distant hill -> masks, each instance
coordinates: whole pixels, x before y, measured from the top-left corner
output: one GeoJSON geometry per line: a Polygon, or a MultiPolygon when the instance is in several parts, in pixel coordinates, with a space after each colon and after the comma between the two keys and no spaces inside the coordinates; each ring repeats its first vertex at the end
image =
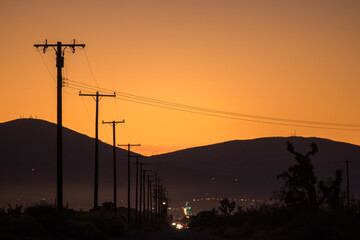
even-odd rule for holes
{"type": "MultiPolygon", "coordinates": [[[[268,199],[274,191],[279,189],[283,182],[276,179],[277,175],[285,171],[295,163],[294,156],[286,150],[286,142],[290,141],[294,146],[295,150],[301,153],[305,153],[311,150],[310,143],[315,142],[318,146],[319,152],[311,158],[319,180],[326,180],[334,176],[337,169],[345,169],[345,160],[352,161],[350,170],[351,190],[359,196],[360,192],[360,166],[359,162],[360,156],[360,146],[318,138],[288,137],[271,137],[248,140],[238,140],[206,146],[187,149],[171,153],[151,157],[149,161],[154,163],[153,165],[166,180],[166,184],[169,189],[178,189],[177,194],[188,199],[210,196],[222,197],[226,196],[259,199],[268,199]]],[[[345,174],[343,182],[345,185],[345,174]]]]}
{"type": "MultiPolygon", "coordinates": [[[[237,197],[261,199],[268,199],[274,190],[278,190],[283,182],[275,177],[285,171],[296,162],[293,157],[286,149],[286,141],[293,142],[296,151],[303,152],[309,151],[311,142],[318,143],[319,151],[312,159],[319,180],[325,180],[329,177],[334,176],[336,169],[345,168],[344,160],[352,160],[350,172],[350,186],[353,193],[360,195],[360,147],[356,145],[317,138],[287,137],[274,137],[249,140],[238,140],[206,146],[192,148],[170,153],[141,159],[152,164],[147,168],[157,170],[159,174],[164,180],[172,202],[182,202],[197,198],[208,196],[223,197],[237,197]]],[[[43,198],[52,203],[55,201],[56,191],[56,125],[47,121],[31,119],[20,119],[0,124],[0,207],[15,201],[23,205],[37,202],[43,198]]],[[[70,207],[86,209],[91,208],[93,201],[94,161],[94,139],[66,128],[63,130],[64,146],[64,201],[69,203],[70,207]]],[[[99,202],[112,201],[112,145],[100,143],[99,202]]],[[[118,197],[120,206],[126,204],[127,154],[126,150],[118,149],[118,197]]],[[[132,177],[136,173],[132,165],[132,177]]]]}
{"type": "MultiPolygon", "coordinates": [[[[0,124],[0,206],[8,203],[6,202],[17,200],[21,203],[35,203],[44,197],[49,203],[54,203],[56,195],[56,124],[41,120],[31,119],[20,119],[0,124]]],[[[93,202],[94,166],[94,139],[66,128],[63,128],[63,168],[64,190],[64,203],[69,203],[71,207],[82,208],[88,208],[92,206],[93,202]]],[[[112,168],[113,161],[112,148],[113,147],[100,141],[99,148],[99,202],[107,201],[111,201],[112,197],[112,181],[113,177],[112,168]]],[[[125,184],[127,173],[124,168],[127,166],[127,151],[120,149],[117,149],[119,188],[123,188],[123,192],[119,190],[119,196],[125,200],[125,184]]]]}

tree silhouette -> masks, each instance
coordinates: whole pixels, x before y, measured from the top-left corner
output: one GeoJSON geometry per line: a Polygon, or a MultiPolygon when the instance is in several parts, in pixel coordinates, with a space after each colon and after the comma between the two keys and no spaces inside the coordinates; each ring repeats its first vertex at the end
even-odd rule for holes
{"type": "Polygon", "coordinates": [[[340,186],[342,179],[342,170],[337,170],[334,182],[331,178],[325,183],[321,180],[318,185],[319,192],[323,195],[319,198],[316,188],[317,179],[314,173],[314,168],[310,160],[310,155],[315,155],[318,151],[318,146],[314,143],[311,144],[311,151],[304,155],[297,152],[295,152],[293,145],[289,142],[287,142],[287,150],[294,155],[297,162],[294,166],[290,167],[287,172],[284,172],[276,177],[285,180],[285,185],[281,188],[279,196],[280,200],[284,201],[287,206],[293,208],[308,208],[316,211],[322,203],[326,202],[332,208],[337,208],[340,204],[340,186]]]}
{"type": "Polygon", "coordinates": [[[230,203],[228,199],[226,197],[225,199],[220,201],[221,206],[219,208],[220,212],[226,215],[230,215],[231,213],[235,208],[235,202],[233,201],[230,203]]]}

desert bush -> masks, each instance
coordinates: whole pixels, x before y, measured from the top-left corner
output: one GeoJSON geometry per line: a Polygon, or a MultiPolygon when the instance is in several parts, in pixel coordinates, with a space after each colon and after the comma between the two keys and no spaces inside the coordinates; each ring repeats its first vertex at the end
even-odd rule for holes
{"type": "Polygon", "coordinates": [[[115,216],[113,212],[101,211],[92,211],[92,212],[84,214],[77,216],[77,220],[83,222],[87,222],[92,224],[95,226],[106,235],[109,236],[121,236],[127,233],[128,227],[127,229],[127,224],[123,221],[123,217],[119,216],[115,216]]]}
{"type": "Polygon", "coordinates": [[[295,239],[303,240],[312,239],[325,239],[329,240],[336,239],[360,239],[360,213],[351,209],[342,209],[338,211],[320,210],[316,212],[309,210],[295,210],[284,207],[263,206],[257,209],[248,209],[234,215],[227,216],[225,215],[211,215],[210,212],[202,212],[190,219],[191,221],[189,225],[191,230],[199,231],[207,234],[227,236],[228,237],[238,237],[248,239],[272,239],[276,240],[295,239]]]}
{"type": "Polygon", "coordinates": [[[30,216],[22,215],[5,215],[0,217],[0,234],[1,238],[6,238],[19,236],[38,237],[42,237],[47,235],[47,231],[40,223],[36,221],[36,219],[30,216]]]}
{"type": "Polygon", "coordinates": [[[105,237],[104,233],[99,230],[95,225],[89,222],[84,222],[68,221],[64,226],[62,231],[64,236],[71,238],[82,239],[104,239],[105,237]]]}
{"type": "Polygon", "coordinates": [[[63,225],[66,221],[68,217],[68,213],[65,209],[61,211],[57,210],[55,206],[47,205],[35,205],[33,206],[28,207],[24,210],[24,214],[32,217],[35,219],[47,229],[51,232],[57,232],[59,227],[63,225]]]}

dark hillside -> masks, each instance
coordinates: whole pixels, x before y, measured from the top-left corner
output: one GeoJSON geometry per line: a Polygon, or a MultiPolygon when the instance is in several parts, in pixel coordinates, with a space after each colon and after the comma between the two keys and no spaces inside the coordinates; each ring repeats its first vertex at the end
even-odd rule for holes
{"type": "MultiPolygon", "coordinates": [[[[286,149],[286,141],[291,141],[298,152],[305,152],[309,150],[312,142],[318,143],[319,151],[312,159],[317,174],[320,180],[325,180],[329,177],[334,175],[336,169],[345,168],[344,160],[352,160],[350,175],[351,191],[359,197],[360,191],[360,146],[318,138],[288,137],[290,138],[274,137],[249,140],[238,140],[206,146],[192,148],[166,154],[154,156],[141,160],[151,162],[149,169],[157,170],[167,188],[172,202],[183,202],[202,197],[234,197],[264,199],[269,198],[274,190],[278,190],[283,182],[275,177],[285,171],[296,162],[293,157],[286,149]]],[[[47,121],[31,119],[20,119],[0,124],[0,206],[5,206],[9,202],[17,202],[23,205],[38,202],[42,197],[51,203],[55,201],[56,185],[56,125],[47,121]]],[[[63,130],[64,158],[64,201],[69,203],[70,207],[87,209],[91,207],[93,202],[94,158],[94,139],[66,128],[63,130]]],[[[100,142],[99,183],[99,202],[112,201],[112,146],[100,142]]],[[[119,206],[126,204],[127,195],[127,152],[119,148],[117,152],[118,166],[118,192],[119,206]]],[[[132,180],[135,173],[132,165],[132,180]]]]}

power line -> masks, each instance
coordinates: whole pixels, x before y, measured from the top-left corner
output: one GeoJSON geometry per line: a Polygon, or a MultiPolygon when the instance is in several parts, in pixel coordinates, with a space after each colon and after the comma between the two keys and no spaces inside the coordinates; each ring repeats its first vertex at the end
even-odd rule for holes
{"type": "Polygon", "coordinates": [[[93,79],[95,82],[98,88],[100,88],[100,87],[96,79],[94,74],[89,60],[87,54],[86,50],[84,48],[84,54],[88,64],[90,71],[92,75],[93,79]]]}
{"type": "MultiPolygon", "coordinates": [[[[117,95],[123,97],[122,100],[127,100],[125,98],[135,99],[139,101],[153,102],[154,103],[172,106],[173,107],[184,108],[194,110],[214,113],[226,115],[231,115],[245,117],[250,118],[254,118],[266,120],[280,121],[285,122],[290,122],[308,124],[336,126],[347,127],[360,127],[360,125],[354,124],[334,123],[328,122],[310,121],[300,120],[281,118],[277,118],[264,116],[254,115],[224,111],[211,109],[176,103],[161,100],[145,97],[140,96],[117,91],[115,91],[117,95]]],[[[115,92],[112,90],[103,88],[99,88],[103,91],[108,92],[115,92]]],[[[75,85],[81,86],[82,83],[71,80],[75,85]]],[[[87,84],[83,84],[91,89],[93,89],[97,87],[95,87],[87,84]]]]}
{"type": "MultiPolygon", "coordinates": [[[[309,128],[324,129],[332,130],[351,131],[360,131],[357,127],[360,127],[360,125],[335,123],[323,122],[307,121],[288,119],[277,118],[258,116],[245,114],[227,112],[223,111],[204,108],[195,107],[193,106],[174,103],[154,99],[146,100],[151,98],[148,98],[124,93],[115,91],[117,95],[116,98],[122,100],[139,104],[155,107],[190,113],[197,114],[214,117],[236,120],[244,121],[267,124],[286,126],[299,127],[309,128]],[[243,118],[235,117],[237,116],[243,116],[243,118]],[[265,120],[273,120],[271,121],[263,121],[265,120]],[[338,127],[330,127],[332,126],[340,126],[338,127]],[[298,123],[304,123],[302,124],[296,124],[298,123]],[[130,97],[135,96],[137,97],[130,97]],[[282,122],[275,122],[280,121],[282,122]]],[[[75,85],[74,89],[79,89],[81,83],[71,80],[70,82],[75,85]]],[[[84,84],[85,88],[92,90],[97,88],[90,85],[84,84]]],[[[107,89],[101,88],[101,90],[109,92],[114,92],[107,89]]]]}
{"type": "Polygon", "coordinates": [[[164,108],[179,111],[198,114],[215,117],[225,118],[229,119],[253,122],[278,125],[311,128],[352,131],[360,131],[360,130],[352,128],[360,128],[360,125],[356,124],[351,124],[327,122],[313,121],[300,120],[283,118],[279,118],[264,116],[232,112],[200,107],[182,104],[136,95],[104,88],[100,87],[94,75],[88,58],[85,50],[84,49],[85,56],[94,80],[97,86],[90,85],[73,80],[67,80],[72,86],[68,86],[73,89],[91,91],[100,90],[106,93],[112,93],[116,92],[118,99],[135,103],[156,107],[164,108]],[[309,126],[311,125],[321,125],[319,126],[309,126]],[[228,117],[230,116],[237,116],[235,117],[228,117]],[[323,127],[325,126],[331,126],[329,127],[323,127]]]}

